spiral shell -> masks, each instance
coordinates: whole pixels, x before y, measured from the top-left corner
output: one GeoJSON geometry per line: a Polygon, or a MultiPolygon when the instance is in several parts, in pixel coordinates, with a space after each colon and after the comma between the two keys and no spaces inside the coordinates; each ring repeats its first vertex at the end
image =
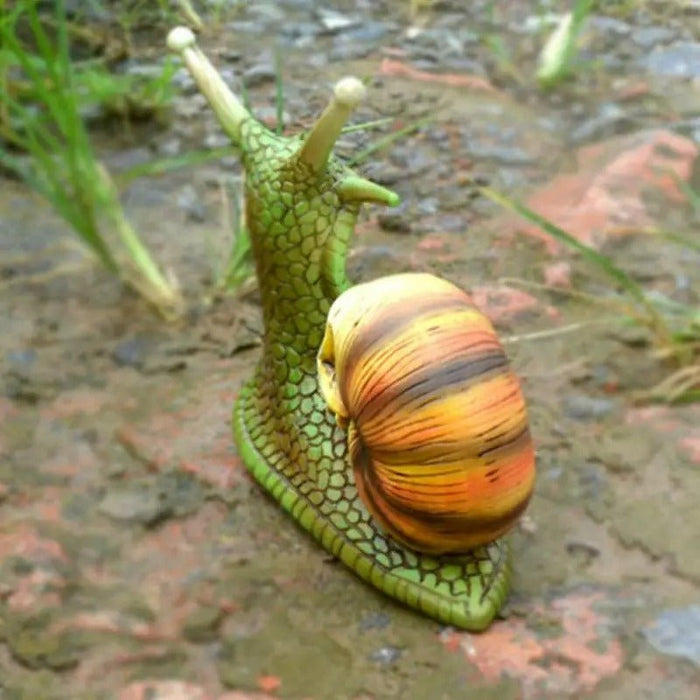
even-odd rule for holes
{"type": "Polygon", "coordinates": [[[394,538],[410,548],[432,554],[461,553],[494,540],[511,528],[524,510],[531,495],[535,475],[534,452],[522,392],[490,321],[472,305],[467,295],[453,284],[428,274],[403,274],[390,276],[353,287],[338,297],[330,310],[317,362],[320,390],[339,424],[347,429],[350,456],[359,493],[370,513],[394,538]]]}

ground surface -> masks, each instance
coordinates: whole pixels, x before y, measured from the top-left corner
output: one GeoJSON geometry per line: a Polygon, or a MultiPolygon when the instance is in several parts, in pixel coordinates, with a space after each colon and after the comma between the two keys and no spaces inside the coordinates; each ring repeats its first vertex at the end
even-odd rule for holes
{"type": "MultiPolygon", "coordinates": [[[[74,254],[67,229],[17,182],[3,181],[0,193],[0,241],[3,279],[0,354],[0,698],[538,698],[543,697],[694,698],[700,683],[700,406],[669,407],[640,402],[639,395],[673,370],[654,354],[647,332],[623,323],[610,286],[582,262],[473,194],[469,181],[478,176],[520,197],[582,239],[604,250],[646,287],[695,305],[700,297],[700,255],[647,233],[655,227],[684,232],[697,241],[697,228],[677,181],[692,181],[700,136],[700,11],[683,5],[605,3],[584,36],[586,66],[550,95],[538,92],[532,79],[537,48],[542,42],[532,3],[507,2],[491,21],[483,3],[442,2],[411,25],[405,3],[316,3],[297,0],[241,9],[202,41],[236,87],[242,75],[261,119],[274,114],[272,46],[284,44],[286,108],[290,131],[308,125],[325,103],[332,80],[351,72],[370,79],[370,99],[357,118],[395,117],[394,129],[428,115],[430,123],[370,158],[362,172],[399,191],[405,203],[396,211],[369,210],[359,226],[349,266],[355,280],[407,269],[432,270],[463,284],[497,324],[526,389],[538,451],[539,474],[535,498],[521,527],[512,535],[516,576],[507,615],[482,636],[458,632],[404,610],[361,583],[311,542],[250,480],[231,442],[228,422],[232,400],[257,359],[261,320],[254,295],[209,303],[212,272],[225,247],[219,183],[239,173],[235,158],[138,184],[124,194],[130,215],[160,257],[179,277],[193,309],[186,322],[168,327],[116,282],[74,254]]],[[[183,73],[172,125],[127,135],[120,124],[98,134],[113,168],[222,141],[217,126],[183,73]]],[[[349,157],[378,137],[367,132],[345,139],[339,150],[349,157]]]]}

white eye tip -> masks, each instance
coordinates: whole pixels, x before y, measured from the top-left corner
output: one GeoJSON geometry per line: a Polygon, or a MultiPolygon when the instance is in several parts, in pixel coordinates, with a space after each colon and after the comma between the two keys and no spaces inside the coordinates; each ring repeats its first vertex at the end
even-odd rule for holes
{"type": "Polygon", "coordinates": [[[167,45],[170,50],[174,52],[181,52],[190,47],[195,45],[196,41],[195,34],[187,27],[183,26],[179,26],[172,29],[167,36],[167,45]]]}
{"type": "Polygon", "coordinates": [[[345,77],[337,82],[334,88],[334,98],[340,103],[349,107],[353,107],[362,102],[366,94],[366,89],[362,82],[357,77],[345,77]]]}

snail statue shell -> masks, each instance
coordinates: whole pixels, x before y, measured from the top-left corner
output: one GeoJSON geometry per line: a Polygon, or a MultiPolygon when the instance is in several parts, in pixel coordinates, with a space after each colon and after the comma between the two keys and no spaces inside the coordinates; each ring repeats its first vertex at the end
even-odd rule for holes
{"type": "Polygon", "coordinates": [[[535,477],[534,452],[522,392],[490,321],[472,305],[468,296],[453,284],[428,274],[399,274],[358,285],[341,294],[331,307],[317,361],[320,391],[339,424],[347,429],[350,456],[360,497],[379,524],[398,541],[415,550],[433,554],[461,553],[495,540],[513,526],[529,501],[535,477]]]}

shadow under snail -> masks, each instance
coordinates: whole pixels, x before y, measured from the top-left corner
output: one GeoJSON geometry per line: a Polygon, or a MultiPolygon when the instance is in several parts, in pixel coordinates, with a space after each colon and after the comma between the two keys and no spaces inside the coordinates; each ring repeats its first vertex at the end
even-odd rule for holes
{"type": "Polygon", "coordinates": [[[252,379],[242,389],[232,412],[234,439],[246,467],[269,494],[329,552],[377,589],[441,622],[474,631],[486,628],[505,602],[510,580],[509,546],[503,537],[526,507],[534,484],[534,453],[521,389],[491,324],[459,288],[435,276],[417,273],[393,275],[350,288],[345,271],[347,247],[362,202],[398,205],[398,195],[355,174],[332,155],[333,144],[366,90],[357,78],[344,78],[336,84],[332,101],[309,133],[291,137],[276,136],[254,119],[229,90],[186,28],[175,28],[168,37],[168,47],[180,54],[231,140],[239,146],[245,173],[245,215],[256,264],[264,321],[263,354],[252,379]]]}

